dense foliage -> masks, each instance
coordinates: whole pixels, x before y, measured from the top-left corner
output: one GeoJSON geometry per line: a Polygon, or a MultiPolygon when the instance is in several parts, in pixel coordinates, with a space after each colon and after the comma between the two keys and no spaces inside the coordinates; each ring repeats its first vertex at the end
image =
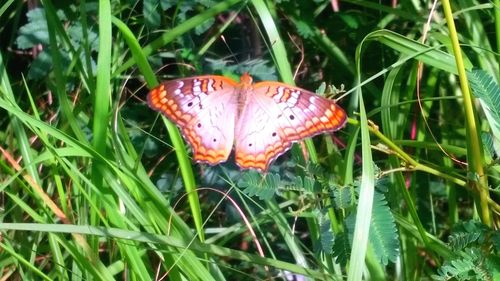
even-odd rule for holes
{"type": "Polygon", "coordinates": [[[42,1],[35,6],[32,1],[5,1],[0,4],[0,184],[2,213],[0,250],[1,278],[15,280],[300,280],[361,280],[500,280],[500,255],[499,155],[500,151],[500,0],[481,3],[477,1],[393,1],[394,7],[372,1],[341,1],[337,11],[337,1],[146,0],[138,1],[42,1]],[[162,80],[205,74],[216,74],[236,78],[247,71],[258,81],[279,81],[297,85],[333,99],[349,113],[348,125],[334,134],[321,135],[297,144],[274,162],[267,173],[239,170],[232,159],[215,167],[191,162],[191,150],[173,124],[147,106],[146,94],[162,80]]]}

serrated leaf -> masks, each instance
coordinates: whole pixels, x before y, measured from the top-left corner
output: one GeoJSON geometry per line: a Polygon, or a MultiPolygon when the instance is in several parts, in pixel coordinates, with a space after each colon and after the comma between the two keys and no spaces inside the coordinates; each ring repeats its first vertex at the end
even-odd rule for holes
{"type": "Polygon", "coordinates": [[[370,237],[370,243],[372,246],[376,255],[383,265],[387,265],[388,261],[395,262],[399,254],[399,249],[400,247],[395,220],[391,212],[383,193],[375,192],[374,197],[373,213],[372,213],[369,237],[370,237]]]}
{"type": "MultiPolygon", "coordinates": [[[[53,63],[52,59],[52,55],[49,49],[44,49],[33,61],[30,66],[27,77],[30,80],[39,80],[45,78],[49,73],[52,69],[53,63]]],[[[61,52],[62,65],[70,65],[70,60],[67,53],[61,52]]]]}
{"type": "Polygon", "coordinates": [[[340,187],[333,189],[332,193],[334,202],[335,202],[336,207],[342,209],[346,209],[352,207],[353,204],[355,200],[355,195],[354,188],[351,186],[347,186],[345,187],[340,187]]]}
{"type": "Polygon", "coordinates": [[[48,45],[49,39],[46,20],[44,8],[37,8],[32,10],[27,13],[28,23],[22,26],[19,30],[19,34],[16,40],[17,47],[21,49],[26,49],[31,48],[39,44],[43,44],[48,45]]]}
{"type": "Polygon", "coordinates": [[[450,235],[449,239],[449,243],[453,250],[460,250],[470,245],[471,244],[476,242],[479,238],[481,234],[479,233],[458,232],[460,233],[454,233],[450,235]]]}
{"type": "Polygon", "coordinates": [[[28,72],[27,79],[32,80],[39,80],[45,77],[51,71],[52,65],[52,57],[50,53],[51,52],[46,49],[45,49],[37,56],[31,64],[31,65],[28,72]]]}
{"type": "Polygon", "coordinates": [[[302,178],[303,177],[297,176],[295,178],[294,176],[293,183],[293,187],[296,191],[297,190],[302,188],[304,184],[302,178]]]}
{"type": "Polygon", "coordinates": [[[460,222],[455,225],[453,230],[449,237],[449,243],[451,247],[454,251],[458,251],[470,246],[484,243],[485,236],[487,236],[490,231],[490,229],[478,221],[472,220],[468,220],[470,221],[460,222]]]}
{"type": "Polygon", "coordinates": [[[324,177],[323,176],[324,170],[321,166],[321,165],[317,163],[309,162],[307,165],[307,173],[312,176],[324,177]]]}
{"type": "Polygon", "coordinates": [[[323,215],[322,217],[321,215],[320,228],[320,238],[321,250],[327,254],[331,254],[333,251],[334,237],[331,228],[331,222],[328,218],[327,216],[323,215]]]}
{"type": "Polygon", "coordinates": [[[472,260],[468,258],[461,258],[457,259],[444,263],[442,267],[438,269],[439,276],[433,276],[433,279],[438,280],[449,280],[455,278],[458,280],[472,280],[469,278],[473,277],[472,273],[473,274],[475,266],[472,260]]]}
{"type": "Polygon", "coordinates": [[[309,23],[299,20],[296,21],[296,26],[298,34],[302,37],[306,39],[309,38],[314,35],[314,33],[309,24],[309,23]]]}
{"type": "Polygon", "coordinates": [[[305,176],[303,180],[303,187],[306,191],[313,192],[315,191],[316,182],[313,178],[305,176]]]}
{"type": "MultiPolygon", "coordinates": [[[[377,191],[374,195],[373,209],[371,218],[369,234],[369,242],[373,249],[375,254],[382,264],[387,265],[388,261],[395,262],[399,254],[400,247],[395,220],[387,204],[384,194],[377,191]]],[[[350,241],[352,242],[355,224],[356,212],[352,212],[345,220],[345,229],[350,241]]]]}
{"type": "Polygon", "coordinates": [[[340,233],[334,237],[334,241],[332,249],[332,252],[336,262],[337,263],[342,266],[345,266],[350,257],[351,248],[351,244],[349,240],[348,235],[345,233],[340,233]]]}
{"type": "Polygon", "coordinates": [[[486,132],[481,132],[481,140],[483,144],[484,148],[485,157],[490,160],[496,158],[499,154],[500,151],[498,150],[500,147],[496,149],[492,135],[486,132]]]}
{"type": "Polygon", "coordinates": [[[279,175],[269,173],[264,176],[259,173],[255,171],[249,171],[244,173],[240,181],[239,182],[239,186],[244,189],[242,191],[250,196],[258,196],[262,200],[270,200],[274,195],[278,187],[280,180],[279,175]]]}
{"type": "Polygon", "coordinates": [[[467,75],[472,89],[475,96],[478,97],[488,121],[490,127],[493,134],[493,139],[494,147],[500,149],[500,88],[493,78],[493,77],[483,70],[478,70],[477,69],[470,71],[467,75]]]}

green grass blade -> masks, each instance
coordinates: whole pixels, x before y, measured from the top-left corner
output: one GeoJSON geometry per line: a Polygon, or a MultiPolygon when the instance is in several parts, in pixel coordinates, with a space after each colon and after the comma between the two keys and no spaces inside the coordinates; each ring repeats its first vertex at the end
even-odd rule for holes
{"type": "MultiPolygon", "coordinates": [[[[389,30],[377,30],[366,36],[365,40],[375,40],[407,56],[414,56],[414,58],[426,64],[454,74],[458,74],[455,60],[451,55],[437,49],[418,42],[409,38],[389,30]]],[[[472,65],[466,65],[466,69],[471,69],[472,65]]]]}
{"type": "MultiPolygon", "coordinates": [[[[26,260],[24,256],[23,256],[15,249],[10,244],[0,243],[0,248],[7,253],[16,258],[16,261],[19,262],[25,266],[34,273],[37,277],[47,281],[54,280],[45,274],[31,263],[31,262],[26,260]]],[[[14,264],[11,266],[19,266],[14,264]]]]}
{"type": "Polygon", "coordinates": [[[362,158],[363,156],[360,192],[356,216],[356,223],[354,232],[350,263],[348,275],[348,280],[360,280],[362,279],[365,262],[365,258],[367,250],[373,202],[374,194],[374,187],[375,181],[374,177],[375,173],[373,168],[374,164],[372,160],[370,138],[368,128],[368,124],[362,94],[359,92],[360,110],[360,124],[361,136],[362,158]]]}
{"type": "Polygon", "coordinates": [[[109,1],[105,0],[99,2],[99,49],[97,61],[97,79],[94,100],[93,104],[94,108],[93,121],[93,145],[96,149],[97,152],[104,155],[106,151],[107,135],[107,129],[109,122],[109,113],[111,97],[110,76],[111,68],[111,49],[113,45],[112,39],[111,22],[111,5],[109,1]]]}
{"type": "Polygon", "coordinates": [[[256,255],[211,244],[211,245],[196,241],[188,242],[174,237],[126,230],[115,228],[96,227],[87,225],[74,225],[23,223],[0,223],[0,229],[5,230],[12,230],[44,232],[59,233],[76,233],[110,238],[120,240],[127,242],[134,241],[138,243],[145,243],[159,245],[166,245],[178,249],[189,249],[196,252],[213,254],[218,256],[227,257],[256,264],[266,265],[280,269],[287,270],[299,274],[320,280],[331,280],[332,277],[315,270],[309,269],[290,263],[274,259],[260,257],[256,255]]]}
{"type": "MultiPolygon", "coordinates": [[[[375,182],[375,178],[374,163],[372,159],[371,146],[368,121],[365,108],[361,87],[357,87],[357,95],[359,103],[359,121],[361,136],[362,162],[362,169],[360,189],[355,221],[355,226],[354,230],[350,261],[347,278],[349,280],[361,280],[363,276],[363,272],[365,267],[365,260],[367,253],[371,220],[373,206],[375,182]]],[[[356,49],[356,65],[358,80],[358,85],[361,74],[361,58],[363,43],[356,49]]]]}
{"type": "Polygon", "coordinates": [[[44,3],[50,42],[50,49],[53,60],[53,69],[55,81],[55,89],[54,89],[57,99],[60,104],[63,117],[68,123],[72,130],[74,135],[81,141],[86,141],[86,138],[81,129],[73,113],[73,109],[69,102],[65,87],[66,83],[66,76],[62,67],[62,60],[58,45],[56,31],[62,29],[58,27],[61,25],[57,13],[53,6],[51,1],[44,1],[44,3]]]}
{"type": "MultiPolygon", "coordinates": [[[[34,157],[27,134],[21,123],[16,117],[9,114],[10,122],[12,125],[18,143],[18,147],[23,157],[23,161],[28,172],[33,179],[38,183],[40,182],[39,176],[35,166],[31,165],[34,157]]],[[[0,102],[11,105],[15,104],[15,98],[11,86],[8,74],[7,74],[4,62],[2,53],[0,51],[0,102]]]]}
{"type": "MultiPolygon", "coordinates": [[[[179,162],[179,166],[184,183],[193,216],[193,218],[198,235],[202,241],[204,241],[203,220],[201,213],[201,209],[196,188],[196,184],[190,160],[186,152],[186,148],[178,129],[174,124],[162,116],[162,119],[168,131],[174,147],[177,158],[179,162]]],[[[150,87],[156,86],[158,83],[142,49],[134,35],[126,25],[115,17],[112,22],[119,28],[125,39],[140,70],[143,74],[150,87]]]]}

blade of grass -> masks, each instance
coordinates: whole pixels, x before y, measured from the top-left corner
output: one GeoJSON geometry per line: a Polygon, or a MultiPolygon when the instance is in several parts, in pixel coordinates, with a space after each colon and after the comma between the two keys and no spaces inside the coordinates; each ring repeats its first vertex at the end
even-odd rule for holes
{"type": "MultiPolygon", "coordinates": [[[[111,5],[108,0],[99,1],[99,48],[97,62],[97,73],[96,86],[93,105],[94,109],[93,120],[93,145],[98,153],[102,155],[106,155],[107,129],[109,122],[110,95],[111,91],[110,85],[111,49],[113,45],[112,39],[111,22],[111,5]]],[[[96,174],[96,179],[100,178],[98,170],[93,170],[96,174]]]]}
{"type": "Polygon", "coordinates": [[[55,89],[53,89],[59,102],[61,111],[64,118],[69,124],[74,135],[81,141],[85,141],[87,140],[78,123],[73,113],[73,109],[69,102],[67,93],[66,92],[66,77],[63,72],[61,54],[59,50],[56,32],[60,29],[56,26],[60,25],[59,19],[51,1],[49,0],[44,2],[46,16],[49,35],[50,47],[53,63],[53,70],[55,81],[55,89]]]}
{"type": "MultiPolygon", "coordinates": [[[[12,256],[16,259],[16,262],[20,262],[22,265],[26,266],[26,268],[32,271],[35,275],[36,276],[43,279],[44,280],[52,280],[54,279],[50,277],[45,274],[32,263],[31,262],[26,260],[25,257],[18,252],[18,249],[14,249],[11,244],[0,243],[0,248],[4,251],[12,256]]],[[[16,267],[18,266],[20,265],[16,265],[16,267]]]]}
{"type": "MultiPolygon", "coordinates": [[[[38,172],[35,166],[30,164],[35,156],[32,153],[32,152],[29,140],[26,132],[18,118],[9,113],[10,121],[16,137],[16,141],[20,152],[22,156],[23,163],[25,163],[28,174],[38,183],[40,183],[40,179],[38,175],[38,172]]],[[[7,74],[4,62],[2,53],[0,51],[0,94],[4,94],[0,101],[5,101],[11,104],[15,104],[15,98],[11,86],[8,74],[7,74]]]]}
{"type": "MultiPolygon", "coordinates": [[[[365,258],[367,250],[373,202],[375,178],[374,177],[374,164],[372,159],[370,138],[369,134],[367,118],[361,91],[359,87],[358,94],[359,99],[360,119],[361,142],[363,162],[362,163],[362,172],[359,199],[356,215],[356,221],[353,239],[355,242],[352,246],[349,270],[347,280],[362,280],[365,263],[365,258]]],[[[357,53],[358,57],[357,61],[359,62],[359,53],[357,53]]],[[[358,62],[358,74],[359,72],[359,64],[358,62]]]]}
{"type": "MultiPolygon", "coordinates": [[[[365,40],[375,40],[403,54],[410,56],[418,54],[415,59],[424,63],[427,65],[435,67],[451,73],[457,74],[457,69],[455,60],[451,55],[432,47],[430,47],[417,41],[410,39],[395,32],[387,30],[377,30],[367,35],[365,40]]],[[[467,69],[471,69],[473,65],[467,65],[467,69]]]]}
{"type": "Polygon", "coordinates": [[[14,0],[8,0],[1,6],[0,7],[0,17],[2,17],[2,16],[7,9],[12,5],[13,2],[14,4],[14,0]]]}
{"type": "MultiPolygon", "coordinates": [[[[186,152],[187,151],[178,128],[171,122],[162,115],[162,119],[169,133],[179,164],[180,169],[191,210],[198,235],[201,241],[204,241],[203,220],[201,214],[201,209],[196,188],[196,184],[190,160],[186,152]]],[[[154,87],[158,84],[153,71],[150,66],[143,51],[134,35],[128,27],[123,22],[116,18],[113,18],[113,23],[118,27],[131,51],[134,59],[144,76],[150,87],[154,87]]]]}
{"type": "MultiPolygon", "coordinates": [[[[169,232],[179,239],[187,239],[193,236],[191,231],[169,206],[147,176],[143,169],[129,171],[112,162],[96,153],[94,149],[86,143],[79,142],[48,124],[34,118],[28,114],[7,104],[0,99],[0,107],[5,109],[24,122],[25,126],[38,128],[70,147],[64,148],[53,148],[49,142],[43,141],[49,150],[39,156],[33,163],[38,164],[56,157],[59,167],[68,166],[71,171],[67,173],[74,183],[73,187],[79,190],[80,194],[84,194],[88,187],[100,200],[100,206],[106,207],[106,218],[100,218],[102,223],[116,225],[125,229],[135,226],[134,222],[139,221],[140,225],[136,228],[142,228],[152,233],[160,231],[169,232]],[[65,157],[90,157],[95,162],[101,162],[103,177],[118,197],[125,205],[128,213],[125,217],[116,203],[116,198],[103,197],[100,190],[83,174],[76,165],[65,157]],[[154,196],[145,200],[138,197],[132,199],[130,197],[139,194],[145,194],[154,196]],[[171,223],[166,221],[169,214],[173,215],[171,223]],[[133,221],[127,218],[132,217],[133,221]],[[77,185],[82,182],[82,186],[77,185]]],[[[162,249],[167,253],[171,253],[171,256],[165,255],[166,259],[176,260],[178,267],[189,276],[190,280],[210,280],[208,271],[198,257],[189,251],[182,250],[181,256],[170,249],[162,249]]],[[[149,263],[143,261],[144,257],[140,257],[135,246],[126,244],[119,247],[124,259],[130,262],[141,262],[131,266],[137,268],[132,271],[143,276],[147,272],[140,267],[149,263]]],[[[29,206],[22,207],[23,200],[19,197],[18,205],[33,218],[38,217],[35,210],[30,211],[29,206]]],[[[102,208],[94,206],[92,210],[99,215],[102,208]]],[[[90,196],[84,195],[85,200],[91,201],[90,196]]],[[[77,242],[85,246],[84,240],[77,242]]],[[[45,222],[41,216],[39,222],[45,222]]],[[[79,216],[78,219],[86,219],[79,216]]],[[[50,213],[46,209],[45,213],[50,213]]],[[[89,253],[87,256],[92,257],[89,253]]]]}
{"type": "Polygon", "coordinates": [[[0,230],[14,230],[39,232],[64,233],[76,233],[110,238],[127,241],[134,241],[140,243],[144,243],[162,245],[168,245],[178,249],[189,249],[196,252],[206,253],[256,264],[266,265],[285,270],[320,280],[332,280],[332,277],[318,271],[309,269],[290,263],[274,259],[265,258],[242,251],[227,248],[215,245],[211,245],[196,241],[191,242],[168,236],[126,230],[115,228],[96,227],[87,225],[72,225],[50,224],[16,223],[0,223],[0,230]]]}

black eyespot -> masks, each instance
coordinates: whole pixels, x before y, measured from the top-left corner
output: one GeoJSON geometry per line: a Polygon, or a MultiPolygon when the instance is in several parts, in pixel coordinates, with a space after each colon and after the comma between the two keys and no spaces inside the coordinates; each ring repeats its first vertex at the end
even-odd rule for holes
{"type": "Polygon", "coordinates": [[[191,102],[190,102],[186,105],[189,107],[190,107],[194,104],[191,102]]]}
{"type": "Polygon", "coordinates": [[[213,142],[216,142],[218,140],[215,138],[214,137],[213,142]]]}
{"type": "Polygon", "coordinates": [[[252,145],[252,143],[249,143],[248,146],[251,147],[252,145]]]}
{"type": "Polygon", "coordinates": [[[198,123],[197,126],[199,128],[203,127],[202,126],[201,123],[198,123]]]}
{"type": "Polygon", "coordinates": [[[290,115],[289,117],[292,121],[293,119],[294,121],[295,117],[294,115],[290,115]]]}
{"type": "Polygon", "coordinates": [[[278,134],[275,132],[273,132],[272,135],[274,137],[278,134]]]}

